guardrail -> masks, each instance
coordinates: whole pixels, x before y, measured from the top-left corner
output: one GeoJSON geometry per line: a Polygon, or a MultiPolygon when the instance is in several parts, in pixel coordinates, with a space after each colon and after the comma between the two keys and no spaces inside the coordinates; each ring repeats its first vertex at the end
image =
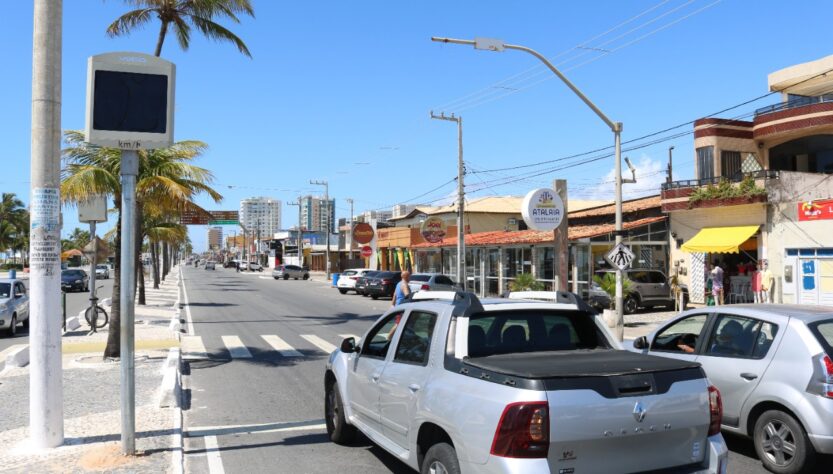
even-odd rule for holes
{"type": "Polygon", "coordinates": [[[818,97],[798,97],[785,102],[783,102],[760,108],[755,111],[755,116],[763,115],[789,109],[820,103],[833,102],[833,97],[827,96],[820,96],[818,97]]]}
{"type": "Polygon", "coordinates": [[[723,181],[734,182],[741,182],[744,178],[750,177],[756,180],[761,179],[769,180],[770,179],[779,179],[781,173],[777,170],[760,170],[755,172],[743,173],[737,173],[730,177],[719,176],[715,177],[691,180],[684,180],[661,184],[661,190],[665,190],[703,186],[710,185],[716,185],[723,181]]]}

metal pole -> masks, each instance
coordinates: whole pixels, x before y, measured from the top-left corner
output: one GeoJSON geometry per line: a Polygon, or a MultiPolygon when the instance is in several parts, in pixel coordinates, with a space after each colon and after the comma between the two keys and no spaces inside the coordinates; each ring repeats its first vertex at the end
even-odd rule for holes
{"type": "Polygon", "coordinates": [[[325,181],[325,206],[326,212],[325,216],[326,234],[326,249],[325,253],[326,263],[325,265],[326,269],[326,277],[329,282],[330,278],[330,236],[331,232],[330,215],[330,203],[328,191],[328,185],[325,181]]]}
{"type": "Polygon", "coordinates": [[[136,217],[136,183],[139,167],[139,156],[136,150],[122,150],[121,169],[120,173],[122,194],[121,217],[121,248],[122,264],[120,270],[121,285],[120,294],[120,344],[121,384],[122,452],[126,455],[135,455],[135,371],[134,348],[134,284],[136,276],[135,259],[136,237],[135,233],[136,217]]]}
{"type": "Polygon", "coordinates": [[[61,338],[60,235],[60,160],[61,114],[62,14],[62,0],[34,0],[31,143],[30,262],[30,352],[29,401],[30,437],[33,448],[40,449],[60,446],[64,441],[61,338]]]}
{"type": "MultiPolygon", "coordinates": [[[[621,158],[621,140],[622,122],[617,122],[614,129],[615,149],[615,227],[616,234],[614,239],[617,246],[622,243],[622,233],[623,227],[622,220],[622,181],[621,158]]],[[[619,340],[623,341],[624,331],[623,290],[623,271],[617,268],[616,275],[615,305],[616,309],[616,322],[615,333],[619,340]]]]}
{"type": "MultiPolygon", "coordinates": [[[[97,303],[96,298],[96,275],[97,253],[96,224],[95,220],[89,223],[90,228],[90,232],[93,254],[90,259],[91,263],[90,282],[90,301],[93,313],[92,314],[93,316],[97,315],[95,307],[97,303]]],[[[96,324],[92,324],[91,332],[97,332],[96,328],[96,324]]]]}
{"type": "Polygon", "coordinates": [[[668,155],[667,178],[667,183],[671,183],[673,180],[672,154],[672,153],[674,149],[674,146],[670,146],[668,150],[668,155]]]}
{"type": "Polygon", "coordinates": [[[464,174],[465,172],[463,158],[462,121],[462,117],[457,117],[458,133],[458,200],[457,219],[458,223],[457,242],[457,273],[460,286],[464,292],[467,288],[466,265],[464,231],[464,174]]]}
{"type": "Polygon", "coordinates": [[[348,233],[349,245],[349,260],[353,260],[353,239],[352,235],[353,221],[353,211],[354,213],[353,198],[348,198],[347,200],[350,204],[350,208],[349,229],[348,233]]]}

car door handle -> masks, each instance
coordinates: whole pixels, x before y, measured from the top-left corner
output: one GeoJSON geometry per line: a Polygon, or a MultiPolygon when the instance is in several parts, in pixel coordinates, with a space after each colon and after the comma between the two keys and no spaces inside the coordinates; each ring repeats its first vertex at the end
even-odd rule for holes
{"type": "Polygon", "coordinates": [[[415,392],[419,391],[421,387],[417,384],[413,383],[408,386],[408,387],[410,391],[415,393],[415,392]]]}
{"type": "Polygon", "coordinates": [[[740,376],[745,379],[750,381],[755,379],[758,378],[757,374],[749,373],[741,373],[740,376]]]}
{"type": "Polygon", "coordinates": [[[375,374],[371,375],[371,380],[374,382],[378,382],[379,378],[380,378],[380,374],[375,374]]]}

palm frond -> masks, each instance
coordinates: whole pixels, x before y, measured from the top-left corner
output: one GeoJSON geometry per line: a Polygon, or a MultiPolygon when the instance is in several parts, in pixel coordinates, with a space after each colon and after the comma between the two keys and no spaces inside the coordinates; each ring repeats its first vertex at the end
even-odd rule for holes
{"type": "Polygon", "coordinates": [[[201,33],[209,38],[219,42],[227,41],[233,43],[241,53],[250,58],[252,57],[248,48],[242,40],[228,29],[208,18],[195,15],[188,15],[192,22],[201,33]]]}
{"type": "Polygon", "coordinates": [[[110,37],[122,36],[130,33],[130,32],[138,27],[143,25],[152,19],[152,15],[156,10],[153,8],[142,8],[136,10],[130,11],[122,15],[107,27],[106,34],[110,37]]]}

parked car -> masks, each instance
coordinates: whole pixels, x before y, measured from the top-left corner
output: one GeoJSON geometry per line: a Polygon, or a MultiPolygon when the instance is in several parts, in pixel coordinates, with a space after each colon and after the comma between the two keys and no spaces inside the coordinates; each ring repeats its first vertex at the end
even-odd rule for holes
{"type": "Polygon", "coordinates": [[[17,324],[22,323],[25,329],[29,327],[29,299],[26,288],[22,280],[15,279],[0,279],[0,329],[10,336],[15,336],[17,329],[17,324]]]}
{"type": "Polygon", "coordinates": [[[223,263],[223,268],[235,268],[238,266],[239,262],[235,260],[228,260],[223,263]]]}
{"type": "Polygon", "coordinates": [[[409,287],[412,292],[421,291],[454,291],[462,289],[456,285],[450,277],[439,273],[416,273],[411,275],[409,283],[409,287]]]}
{"type": "Polygon", "coordinates": [[[696,362],[657,358],[625,351],[594,316],[594,310],[573,294],[560,292],[557,302],[498,299],[479,300],[472,292],[418,292],[407,302],[389,310],[366,332],[359,344],[349,337],[329,356],[324,379],[326,430],[331,441],[348,444],[358,432],[421,473],[580,473],[649,472],[724,473],[729,455],[720,431],[721,397],[696,362]]]}
{"type": "Polygon", "coordinates": [[[758,455],[766,468],[774,472],[793,473],[813,465],[816,453],[833,454],[833,307],[798,305],[731,305],[689,310],[680,314],[649,335],[636,339],[633,344],[635,351],[701,364],[712,383],[720,390],[723,400],[723,430],[751,437],[758,455]]]}
{"type": "Polygon", "coordinates": [[[204,269],[207,270],[215,270],[215,262],[213,261],[207,261],[204,266],[204,269]]]}
{"type": "Polygon", "coordinates": [[[246,263],[242,263],[241,266],[241,271],[255,271],[262,272],[263,268],[259,263],[255,262],[248,262],[246,263]]]}
{"type": "MultiPolygon", "coordinates": [[[[651,308],[655,306],[664,306],[673,310],[675,303],[668,277],[660,271],[649,269],[627,269],[623,275],[632,281],[632,289],[624,298],[624,314],[631,314],[637,311],[640,307],[651,308]]],[[[588,304],[599,309],[606,309],[610,307],[611,300],[608,294],[595,282],[591,282],[588,298],[588,304]]],[[[687,304],[689,299],[687,286],[681,284],[681,290],[683,294],[683,309],[687,304]]],[[[616,273],[613,269],[596,271],[596,275],[603,276],[607,273],[616,273]]]]}
{"type": "Polygon", "coordinates": [[[372,277],[368,281],[365,291],[372,299],[385,298],[391,298],[395,291],[396,286],[401,280],[401,272],[383,271],[372,277]]]}
{"type": "Polygon", "coordinates": [[[301,279],[305,280],[309,279],[309,272],[305,268],[295,265],[279,265],[273,270],[272,275],[274,279],[281,279],[288,280],[290,277],[296,280],[301,279]]]}
{"type": "Polygon", "coordinates": [[[359,276],[356,281],[355,286],[355,290],[358,295],[368,296],[367,291],[367,287],[370,281],[381,272],[377,271],[367,271],[363,276],[359,276]]]}
{"type": "Polygon", "coordinates": [[[109,266],[106,264],[97,264],[95,270],[96,278],[106,279],[110,279],[110,275],[109,266]]]}
{"type": "Polygon", "coordinates": [[[61,289],[65,291],[89,291],[89,276],[84,270],[78,269],[68,269],[61,272],[61,289]]]}
{"type": "Polygon", "coordinates": [[[370,269],[360,268],[355,269],[347,269],[341,273],[337,283],[338,290],[341,294],[345,294],[349,291],[355,291],[358,295],[358,290],[356,289],[356,285],[359,278],[372,271],[370,269]]]}

